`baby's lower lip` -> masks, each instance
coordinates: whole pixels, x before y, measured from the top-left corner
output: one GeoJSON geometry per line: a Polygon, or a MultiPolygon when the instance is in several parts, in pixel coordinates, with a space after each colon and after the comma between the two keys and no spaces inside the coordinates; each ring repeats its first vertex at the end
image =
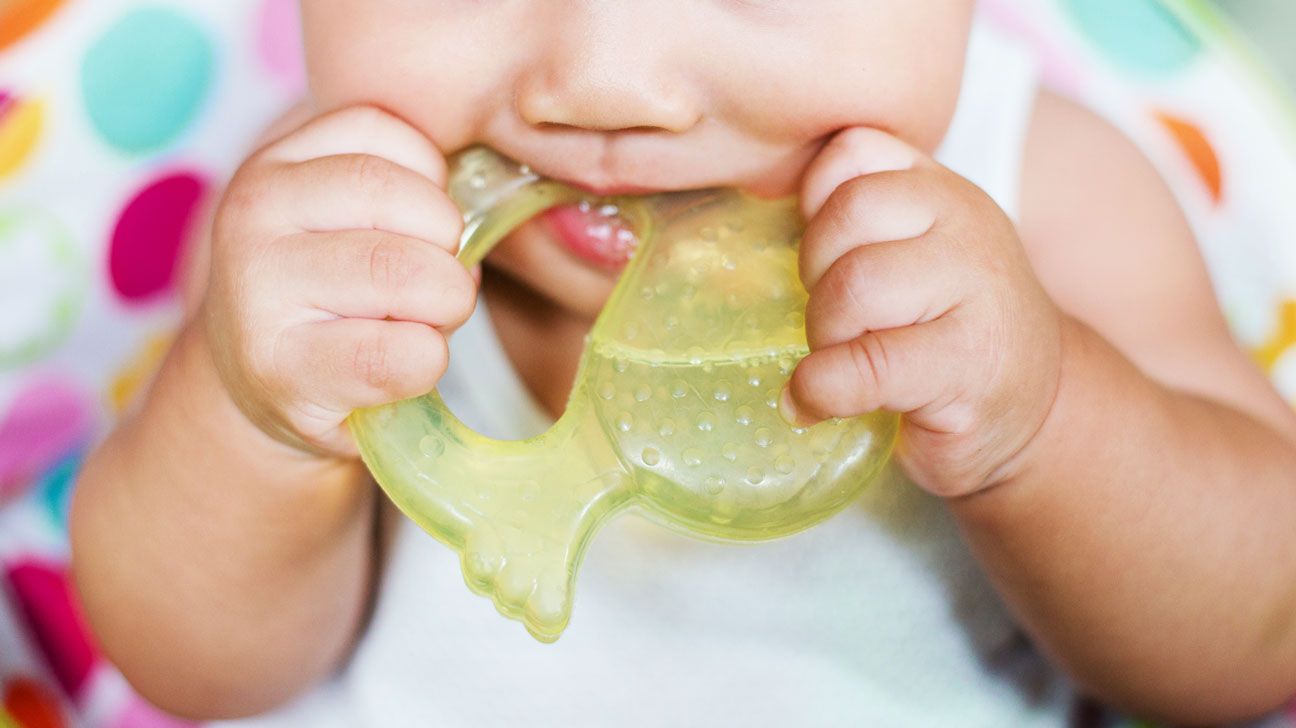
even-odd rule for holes
{"type": "Polygon", "coordinates": [[[581,203],[558,206],[544,213],[542,217],[557,238],[569,251],[582,260],[609,271],[619,270],[630,260],[638,244],[637,236],[624,219],[619,216],[615,206],[581,203]]]}

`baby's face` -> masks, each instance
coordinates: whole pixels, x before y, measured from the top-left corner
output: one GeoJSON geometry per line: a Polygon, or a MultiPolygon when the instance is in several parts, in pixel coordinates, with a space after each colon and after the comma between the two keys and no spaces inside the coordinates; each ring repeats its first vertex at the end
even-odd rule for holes
{"type": "MultiPolygon", "coordinates": [[[[302,0],[311,92],[321,110],[366,102],[386,108],[423,130],[446,154],[482,142],[550,176],[604,194],[736,185],[768,197],[794,193],[802,172],[828,137],[844,127],[866,126],[884,129],[928,151],[944,136],[957,99],[974,0],[435,0],[302,0]]],[[[551,231],[530,225],[497,250],[491,262],[578,312],[598,310],[616,272],[560,249],[551,231]]]]}

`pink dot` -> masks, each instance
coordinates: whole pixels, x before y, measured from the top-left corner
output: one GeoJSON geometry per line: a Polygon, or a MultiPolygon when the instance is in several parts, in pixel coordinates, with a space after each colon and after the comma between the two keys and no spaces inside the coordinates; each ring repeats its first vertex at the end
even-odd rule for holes
{"type": "Polygon", "coordinates": [[[1004,0],[984,0],[977,6],[982,15],[1000,32],[1020,42],[1030,50],[1039,64],[1041,77],[1045,85],[1056,91],[1075,95],[1084,87],[1076,59],[1068,57],[1057,49],[1056,39],[1047,36],[1040,27],[1038,22],[1027,17],[1015,3],[1004,0]]]}
{"type": "Polygon", "coordinates": [[[71,384],[51,379],[41,379],[29,385],[20,392],[0,421],[0,499],[51,466],[89,436],[93,421],[93,410],[89,398],[71,384]]]}
{"type": "Polygon", "coordinates": [[[33,640],[42,652],[51,671],[69,696],[75,698],[85,684],[96,660],[96,653],[78,608],[74,604],[66,568],[31,559],[11,565],[7,571],[8,581],[33,640]]]}
{"type": "Polygon", "coordinates": [[[123,298],[136,301],[170,291],[175,281],[178,259],[207,187],[206,181],[196,173],[182,172],[169,175],[151,183],[131,200],[119,218],[112,236],[109,265],[113,285],[123,298]]]}
{"type": "Polygon", "coordinates": [[[295,92],[304,91],[306,83],[298,0],[265,0],[260,14],[259,45],[261,57],[267,68],[284,82],[289,90],[295,92]]]}
{"type": "Polygon", "coordinates": [[[127,706],[113,725],[113,728],[192,728],[193,724],[178,719],[165,714],[138,698],[134,698],[127,706]]]}

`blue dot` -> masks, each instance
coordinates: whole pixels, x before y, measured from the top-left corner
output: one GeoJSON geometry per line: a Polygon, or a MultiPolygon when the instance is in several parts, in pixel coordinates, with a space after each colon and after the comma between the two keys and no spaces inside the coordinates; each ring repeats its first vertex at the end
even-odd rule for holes
{"type": "Polygon", "coordinates": [[[126,152],[139,153],[156,149],[173,140],[190,125],[211,88],[214,72],[214,50],[210,39],[194,22],[171,10],[160,8],[144,8],[128,14],[107,31],[87,52],[82,66],[82,88],[88,113],[95,127],[110,144],[126,152]]]}

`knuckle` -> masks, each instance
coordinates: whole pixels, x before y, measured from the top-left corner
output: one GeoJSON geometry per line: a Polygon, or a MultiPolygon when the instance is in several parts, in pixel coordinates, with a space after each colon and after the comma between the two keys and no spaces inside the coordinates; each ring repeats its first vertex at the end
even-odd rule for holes
{"type": "Polygon", "coordinates": [[[288,357],[286,337],[281,333],[270,336],[250,336],[245,338],[244,351],[244,357],[249,378],[265,391],[277,390],[284,383],[292,379],[283,377],[283,372],[290,368],[284,360],[288,357]]]}
{"type": "Polygon", "coordinates": [[[348,123],[355,124],[361,131],[378,132],[386,128],[395,121],[395,117],[383,110],[371,104],[358,104],[344,109],[339,112],[348,123]]]}
{"type": "Polygon", "coordinates": [[[866,249],[856,249],[841,258],[834,266],[835,270],[830,271],[824,282],[828,299],[834,302],[837,307],[860,313],[868,312],[869,308],[867,291],[873,279],[876,267],[866,249]]]}
{"type": "Polygon", "coordinates": [[[887,380],[890,366],[886,345],[881,337],[871,332],[862,335],[851,341],[848,345],[851,365],[857,377],[857,381],[870,383],[873,388],[880,389],[887,380]]]}
{"type": "Polygon", "coordinates": [[[290,432],[289,437],[299,438],[306,445],[313,448],[328,450],[332,449],[328,445],[329,433],[337,427],[341,418],[346,413],[340,413],[330,407],[317,402],[295,400],[282,407],[280,415],[290,432]]]}
{"type": "Polygon", "coordinates": [[[429,351],[425,359],[427,378],[427,388],[430,389],[435,387],[448,368],[449,354],[448,343],[443,335],[436,331],[429,329],[429,341],[428,345],[429,351]]]}
{"type": "Polygon", "coordinates": [[[979,213],[989,210],[998,213],[996,217],[1006,218],[997,202],[985,189],[963,177],[951,172],[946,172],[949,178],[953,180],[952,184],[959,193],[957,197],[964,206],[966,211],[979,213]]]}
{"type": "Polygon", "coordinates": [[[418,276],[419,266],[405,246],[393,240],[384,237],[377,240],[369,247],[368,264],[370,279],[375,288],[386,291],[396,291],[404,288],[418,276]]]}
{"type": "Polygon", "coordinates": [[[859,176],[850,179],[841,184],[833,196],[835,197],[833,211],[842,223],[855,227],[862,223],[863,212],[869,201],[876,186],[876,175],[872,176],[859,176]]]}
{"type": "Polygon", "coordinates": [[[465,225],[463,215],[459,208],[444,190],[434,187],[433,191],[434,197],[433,206],[439,213],[445,227],[446,242],[451,253],[457,252],[465,225]]]}
{"type": "Polygon", "coordinates": [[[805,312],[805,330],[809,349],[813,352],[824,348],[829,345],[835,321],[833,310],[836,303],[821,291],[817,290],[810,295],[807,301],[805,312]]]}
{"type": "Polygon", "coordinates": [[[358,341],[353,351],[352,372],[359,381],[373,389],[386,390],[393,382],[393,363],[390,343],[383,335],[371,335],[362,338],[358,341]]]}
{"type": "Polygon", "coordinates": [[[887,133],[877,129],[861,126],[856,126],[844,130],[836,135],[830,142],[830,146],[837,150],[855,155],[862,155],[876,146],[894,143],[893,139],[887,133]]]}
{"type": "Polygon", "coordinates": [[[943,169],[932,173],[933,177],[928,184],[932,195],[939,195],[943,200],[947,210],[947,216],[957,220],[976,221],[979,226],[984,226],[991,217],[1006,217],[993,197],[979,186],[954,172],[943,169]]]}
{"type": "Polygon", "coordinates": [[[249,161],[236,173],[227,186],[219,207],[218,220],[232,216],[236,218],[246,218],[253,215],[265,204],[270,186],[268,179],[270,171],[264,166],[249,161]]]}
{"type": "Polygon", "coordinates": [[[358,187],[374,199],[380,199],[386,197],[391,191],[395,183],[395,166],[390,162],[374,155],[364,154],[357,154],[352,158],[350,173],[358,187]]]}
{"type": "MultiPolygon", "coordinates": [[[[395,357],[401,365],[388,367],[389,379],[387,386],[380,388],[384,393],[394,399],[421,395],[436,388],[448,365],[448,346],[444,336],[432,327],[410,324],[405,329],[401,338],[400,356],[395,357]]],[[[393,359],[389,355],[388,363],[393,359]]]]}
{"type": "Polygon", "coordinates": [[[875,254],[877,249],[867,246],[853,248],[842,257],[841,262],[842,269],[840,275],[843,285],[855,288],[865,285],[876,278],[881,272],[880,262],[875,254]]]}
{"type": "Polygon", "coordinates": [[[449,316],[453,319],[447,323],[455,325],[462,324],[470,317],[476,306],[476,284],[468,270],[456,262],[454,266],[458,269],[446,284],[444,295],[450,306],[449,316]]]}

